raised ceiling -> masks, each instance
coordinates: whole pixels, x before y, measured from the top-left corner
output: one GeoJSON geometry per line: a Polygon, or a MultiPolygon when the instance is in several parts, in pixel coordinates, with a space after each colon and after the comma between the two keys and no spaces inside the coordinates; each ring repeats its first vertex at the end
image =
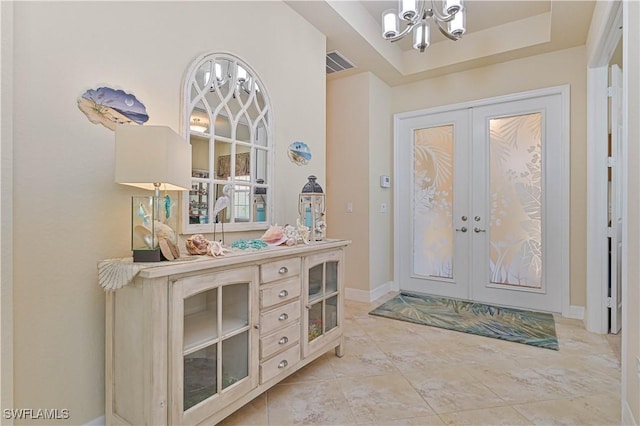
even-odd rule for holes
{"type": "Polygon", "coordinates": [[[363,71],[371,71],[390,85],[395,85],[487,65],[568,48],[585,44],[594,7],[596,1],[564,0],[518,0],[465,0],[467,32],[463,38],[455,42],[445,39],[435,28],[431,28],[432,43],[423,54],[411,49],[409,37],[393,44],[381,38],[381,14],[384,9],[397,8],[397,1],[317,0],[313,1],[287,1],[286,3],[308,21],[327,36],[327,51],[337,50],[356,65],[355,69],[333,74],[327,78],[336,78],[363,71]]]}

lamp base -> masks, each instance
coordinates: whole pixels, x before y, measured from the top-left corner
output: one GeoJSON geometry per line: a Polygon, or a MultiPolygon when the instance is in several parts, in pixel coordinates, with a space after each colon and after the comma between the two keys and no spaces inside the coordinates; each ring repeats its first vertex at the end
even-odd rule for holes
{"type": "Polygon", "coordinates": [[[159,262],[167,259],[162,255],[160,248],[156,249],[150,250],[133,250],[133,262],[159,262]]]}

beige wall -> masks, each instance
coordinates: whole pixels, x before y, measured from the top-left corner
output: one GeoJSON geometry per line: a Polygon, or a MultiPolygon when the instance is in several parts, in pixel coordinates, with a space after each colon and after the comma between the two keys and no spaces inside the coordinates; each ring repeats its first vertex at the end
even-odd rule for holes
{"type": "Polygon", "coordinates": [[[329,237],[350,239],[353,243],[347,250],[347,289],[359,291],[348,293],[350,297],[360,300],[369,300],[376,289],[393,280],[393,196],[391,188],[384,189],[379,186],[380,175],[392,176],[393,142],[391,131],[391,116],[390,111],[391,89],[372,73],[361,73],[329,81],[327,85],[327,164],[329,237]],[[380,212],[380,203],[386,203],[387,213],[380,212]],[[353,213],[347,212],[347,203],[352,203],[353,213]]]}
{"type": "Polygon", "coordinates": [[[570,84],[571,103],[570,189],[571,193],[570,206],[571,221],[570,230],[570,272],[571,276],[570,293],[570,305],[585,306],[586,300],[586,123],[586,67],[585,46],[561,51],[498,64],[395,87],[392,92],[392,113],[397,113],[487,98],[541,88],[570,84]]]}
{"type": "Polygon", "coordinates": [[[370,205],[369,182],[369,105],[370,101],[369,88],[369,73],[361,73],[351,77],[333,80],[327,83],[327,195],[328,237],[349,239],[353,242],[347,249],[346,287],[369,292],[369,246],[370,242],[368,217],[370,205]],[[353,213],[347,213],[347,203],[352,203],[353,213]]]}
{"type": "MultiPolygon", "coordinates": [[[[150,124],[166,124],[179,131],[181,84],[185,70],[197,55],[210,51],[226,51],[242,57],[263,79],[273,105],[277,166],[276,179],[275,220],[282,224],[296,221],[297,197],[309,174],[316,174],[322,183],[325,179],[325,37],[282,2],[253,2],[15,2],[14,7],[14,56],[2,49],[2,65],[7,61],[14,63],[13,207],[14,216],[14,311],[15,407],[70,409],[69,424],[83,424],[104,414],[104,294],[97,284],[97,261],[107,258],[129,256],[129,212],[132,189],[113,183],[114,133],[102,126],[91,124],[75,104],[77,99],[86,89],[107,85],[134,93],[146,106],[150,124]],[[312,149],[314,159],[305,167],[296,166],[287,159],[286,147],[295,140],[305,141],[312,149]],[[237,31],[241,16],[243,32],[237,31]]],[[[3,122],[3,156],[5,146],[3,122]]]]}
{"type": "MultiPolygon", "coordinates": [[[[374,75],[370,73],[369,84],[370,101],[369,106],[369,127],[370,131],[369,140],[369,165],[370,221],[369,225],[370,243],[370,286],[373,291],[385,284],[393,281],[394,244],[393,233],[393,179],[390,188],[381,188],[380,183],[380,176],[385,175],[393,178],[393,147],[391,103],[391,88],[374,75]],[[386,213],[379,211],[382,203],[386,203],[387,209],[386,213]]],[[[380,295],[378,291],[375,295],[380,295]]]]}
{"type": "MultiPolygon", "coordinates": [[[[1,95],[0,112],[1,121],[0,128],[0,280],[0,407],[13,407],[13,262],[13,252],[12,248],[13,230],[13,214],[12,207],[13,189],[13,169],[12,165],[13,149],[13,117],[12,113],[13,93],[13,70],[11,57],[13,53],[13,2],[0,2],[0,38],[1,42],[0,51],[0,91],[1,95]]],[[[0,420],[0,424],[8,424],[8,421],[0,420]]]]}

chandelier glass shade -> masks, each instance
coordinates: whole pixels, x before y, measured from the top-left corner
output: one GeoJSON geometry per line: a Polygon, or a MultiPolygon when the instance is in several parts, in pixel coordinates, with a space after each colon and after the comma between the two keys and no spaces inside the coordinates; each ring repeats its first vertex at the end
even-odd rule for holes
{"type": "Polygon", "coordinates": [[[434,21],[442,34],[451,40],[455,41],[462,37],[466,30],[465,23],[465,8],[462,0],[399,0],[398,10],[392,9],[385,10],[382,14],[382,38],[393,42],[403,38],[413,30],[413,48],[422,52],[430,45],[430,21],[434,21]],[[441,9],[436,8],[436,3],[441,3],[441,9]],[[406,25],[400,30],[400,21],[406,25]]]}

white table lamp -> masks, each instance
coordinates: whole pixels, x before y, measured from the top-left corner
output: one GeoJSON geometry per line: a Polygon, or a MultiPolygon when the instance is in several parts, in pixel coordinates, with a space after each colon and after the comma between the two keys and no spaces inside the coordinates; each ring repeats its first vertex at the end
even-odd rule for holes
{"type": "Polygon", "coordinates": [[[179,252],[172,257],[166,250],[167,244],[173,248],[177,242],[175,231],[176,227],[176,215],[171,215],[171,201],[169,195],[164,199],[160,197],[160,191],[188,190],[191,184],[191,145],[167,126],[159,126],[117,125],[115,132],[115,182],[154,191],[154,196],[132,196],[132,224],[131,237],[134,262],[150,262],[179,257],[179,252]],[[168,253],[163,257],[163,252],[168,253]]]}

